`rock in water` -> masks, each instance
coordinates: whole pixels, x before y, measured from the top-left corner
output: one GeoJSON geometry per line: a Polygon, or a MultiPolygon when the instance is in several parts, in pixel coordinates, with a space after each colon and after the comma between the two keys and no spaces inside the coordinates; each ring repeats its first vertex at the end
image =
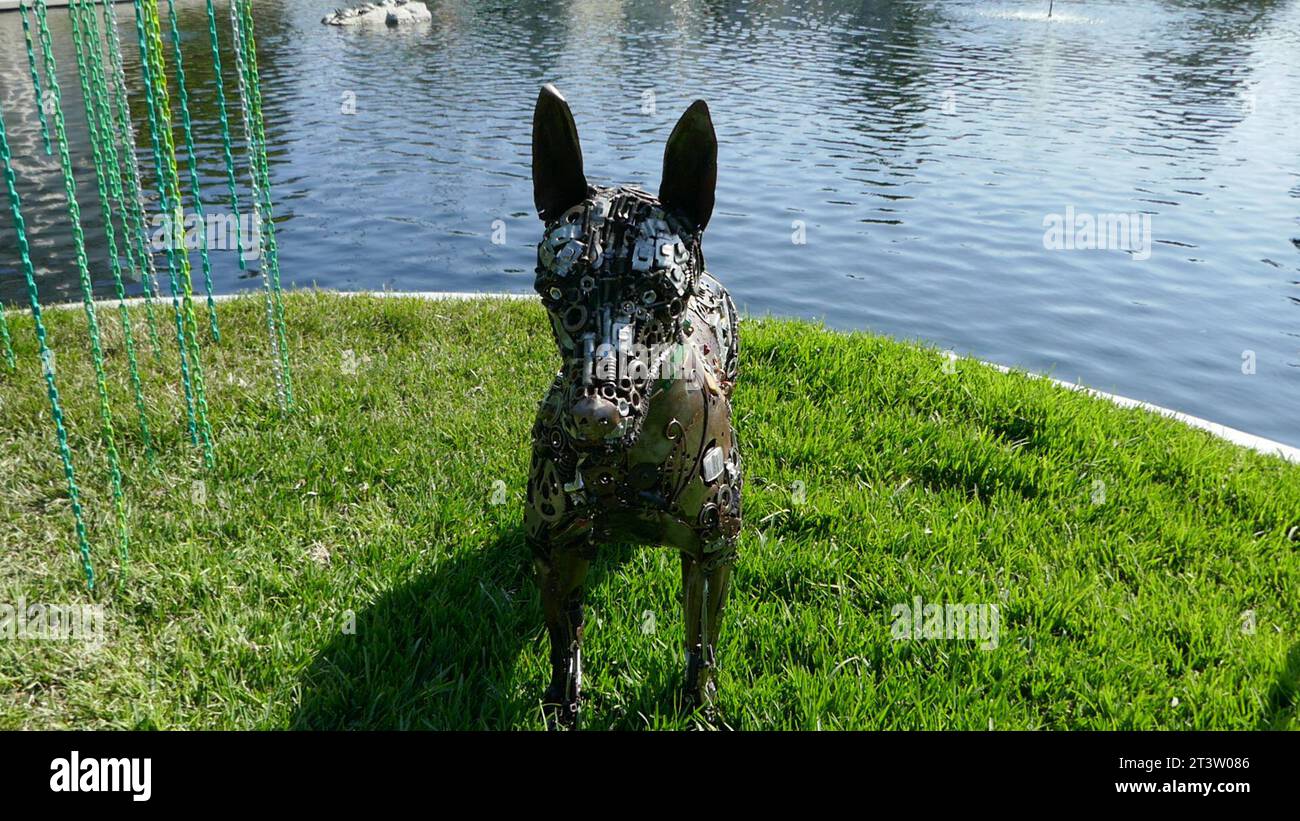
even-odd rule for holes
{"type": "Polygon", "coordinates": [[[432,15],[425,3],[414,0],[378,0],[348,9],[339,9],[322,19],[323,24],[338,26],[345,26],[382,23],[391,26],[414,22],[431,21],[432,15]]]}

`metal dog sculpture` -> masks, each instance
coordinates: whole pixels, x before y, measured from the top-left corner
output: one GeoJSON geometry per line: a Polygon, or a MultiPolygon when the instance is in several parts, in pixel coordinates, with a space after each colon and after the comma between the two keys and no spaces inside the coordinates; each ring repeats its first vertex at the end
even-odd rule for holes
{"type": "Polygon", "coordinates": [[[741,524],[741,459],[731,420],[730,396],[737,373],[737,316],[725,288],[706,271],[699,241],[713,209],[716,177],[716,138],[706,103],[698,100],[687,109],[668,139],[659,198],[633,188],[603,188],[587,184],[575,122],[566,100],[547,84],[535,104],[532,147],[535,205],[546,226],[538,251],[535,286],[547,310],[564,365],[540,406],[532,434],[532,458],[525,517],[526,537],[533,555],[551,647],[551,680],[543,698],[551,724],[574,726],[580,701],[584,579],[599,544],[615,541],[676,546],[681,552],[686,642],[685,705],[713,707],[716,642],[741,524]]]}

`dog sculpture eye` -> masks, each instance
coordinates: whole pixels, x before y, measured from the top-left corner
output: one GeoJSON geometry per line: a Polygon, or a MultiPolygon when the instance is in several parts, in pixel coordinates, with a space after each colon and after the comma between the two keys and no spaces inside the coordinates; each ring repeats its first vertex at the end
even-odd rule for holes
{"type": "Polygon", "coordinates": [[[538,247],[538,286],[548,285],[541,296],[562,299],[565,286],[571,286],[578,278],[580,269],[589,268],[588,245],[583,239],[581,223],[562,221],[545,235],[538,247]]]}

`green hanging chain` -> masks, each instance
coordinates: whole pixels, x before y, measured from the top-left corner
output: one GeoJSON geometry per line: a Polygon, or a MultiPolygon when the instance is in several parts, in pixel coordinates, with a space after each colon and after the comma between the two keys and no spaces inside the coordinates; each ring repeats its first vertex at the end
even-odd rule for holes
{"type": "Polygon", "coordinates": [[[10,333],[4,313],[3,305],[0,305],[0,342],[3,346],[4,352],[4,357],[7,367],[11,370],[16,369],[16,360],[12,346],[10,333]]]}
{"type": "Polygon", "coordinates": [[[246,268],[243,252],[241,218],[239,210],[235,165],[233,157],[231,133],[226,102],[221,55],[217,32],[216,17],[213,0],[206,0],[206,6],[219,116],[222,133],[222,138],[231,210],[234,217],[235,241],[239,268],[242,272],[246,268]]]}
{"type": "Polygon", "coordinates": [[[215,462],[211,428],[209,424],[205,382],[198,339],[198,327],[194,308],[190,261],[183,235],[184,215],[180,179],[172,133],[170,96],[166,79],[164,46],[162,37],[159,0],[149,0],[144,3],[152,75],[155,81],[154,91],[160,117],[162,144],[166,161],[165,175],[170,191],[169,201],[175,216],[173,227],[175,237],[170,245],[182,251],[177,257],[187,343],[191,366],[191,376],[194,388],[196,411],[203,446],[205,466],[211,468],[215,462]]]}
{"type": "Polygon", "coordinates": [[[256,147],[256,134],[252,120],[252,106],[241,17],[236,0],[232,0],[230,7],[231,22],[239,90],[241,115],[250,167],[250,184],[259,244],[260,266],[266,301],[266,321],[272,353],[272,368],[279,402],[282,408],[287,408],[279,349],[279,336],[277,331],[272,288],[268,270],[266,232],[262,222],[260,183],[256,147]]]}
{"type": "MultiPolygon", "coordinates": [[[[106,158],[110,191],[121,219],[124,235],[129,235],[130,229],[127,217],[129,210],[116,145],[110,91],[103,61],[103,44],[93,0],[80,0],[83,25],[88,27],[91,45],[88,51],[101,142],[106,158]]],[[[148,415],[140,381],[135,342],[126,302],[126,295],[113,235],[109,232],[109,240],[115,289],[119,302],[119,313],[123,330],[133,389],[146,455],[151,464],[156,461],[148,424],[148,415]]],[[[130,260],[130,242],[124,239],[130,260]]],[[[106,220],[110,228],[112,221],[106,220]]]]}
{"type": "MultiPolygon", "coordinates": [[[[85,55],[85,62],[89,72],[88,80],[93,93],[95,120],[98,126],[98,146],[104,159],[105,177],[118,219],[121,223],[124,238],[129,236],[130,229],[128,224],[125,185],[115,137],[115,121],[113,117],[111,94],[103,61],[102,36],[92,0],[73,0],[69,7],[76,9],[81,18],[81,29],[85,55]]],[[[123,244],[129,262],[131,243],[124,240],[123,244]]],[[[119,262],[118,273],[122,273],[119,256],[113,256],[119,262]]],[[[95,137],[96,132],[92,129],[91,136],[95,137]]]]}
{"type": "Polygon", "coordinates": [[[287,354],[282,324],[283,311],[278,298],[279,285],[273,216],[270,211],[269,176],[265,166],[264,131],[259,125],[262,118],[256,87],[255,45],[249,25],[251,21],[239,0],[232,0],[230,8],[241,100],[241,114],[250,161],[251,188],[258,219],[262,276],[266,301],[267,324],[272,351],[272,360],[277,392],[282,409],[292,408],[292,390],[289,378],[287,354]]]}
{"type": "Polygon", "coordinates": [[[161,358],[162,346],[157,325],[154,302],[159,294],[153,256],[150,251],[141,177],[136,152],[135,133],[130,111],[121,52],[121,47],[112,0],[103,0],[104,29],[108,55],[107,61],[101,60],[112,77],[116,127],[127,197],[125,213],[129,226],[128,233],[133,242],[127,242],[133,271],[142,284],[148,330],[155,359],[161,358]]]}
{"type": "Polygon", "coordinates": [[[88,30],[88,24],[94,24],[95,16],[83,0],[75,0],[68,6],[78,73],[85,110],[109,256],[110,267],[114,282],[133,392],[143,441],[148,460],[153,463],[155,459],[149,427],[147,410],[143,395],[129,313],[126,304],[113,219],[115,202],[121,209],[122,189],[117,158],[109,126],[109,115],[107,109],[107,87],[93,57],[88,63],[86,55],[98,53],[98,48],[87,43],[87,37],[98,37],[97,26],[88,30]]]}
{"type": "MultiPolygon", "coordinates": [[[[151,144],[156,168],[161,207],[168,219],[174,219],[174,214],[169,203],[161,136],[163,132],[154,91],[155,85],[145,30],[143,0],[134,2],[135,20],[150,129],[151,144]]],[[[188,428],[191,444],[195,446],[199,444],[198,426],[196,421],[195,404],[182,310],[179,299],[179,287],[177,281],[177,256],[170,237],[166,245],[166,254],[168,261],[168,280],[171,293],[177,343],[179,354],[188,428]]]]}
{"type": "Polygon", "coordinates": [[[0,302],[0,343],[3,347],[4,360],[8,369],[12,371],[16,369],[16,358],[13,350],[10,332],[6,318],[4,305],[0,302]]]}
{"type": "Polygon", "coordinates": [[[185,249],[183,225],[184,221],[178,170],[171,128],[170,100],[165,77],[163,50],[158,0],[137,0],[137,5],[143,12],[146,52],[150,67],[149,75],[152,79],[158,128],[154,131],[160,139],[163,163],[159,165],[159,180],[164,190],[162,203],[172,217],[172,240],[169,244],[169,258],[176,263],[184,318],[183,328],[190,364],[197,420],[203,447],[205,465],[211,467],[215,462],[212,439],[194,308],[189,258],[185,249]]]}
{"type": "Polygon", "coordinates": [[[0,110],[0,153],[12,219],[17,235],[19,250],[27,287],[51,413],[55,427],[58,450],[61,458],[74,520],[79,553],[88,588],[94,590],[95,576],[81,502],[65,426],[61,402],[55,379],[54,355],[48,346],[24,221],[3,118],[4,111],[0,110]]]}
{"type": "Polygon", "coordinates": [[[108,457],[118,530],[119,548],[124,574],[129,556],[129,535],[126,506],[122,486],[122,475],[113,431],[112,414],[109,402],[92,285],[90,277],[70,156],[52,43],[47,20],[45,0],[37,0],[35,8],[38,22],[46,75],[48,82],[68,211],[71,223],[85,311],[87,319],[99,398],[102,436],[108,457]]]}
{"type": "Polygon", "coordinates": [[[288,347],[285,332],[285,318],[273,212],[273,207],[259,73],[252,12],[253,6],[251,0],[247,0],[242,4],[247,44],[247,60],[251,81],[250,86],[254,103],[254,124],[257,131],[258,155],[262,178],[261,192],[264,199],[265,219],[267,230],[271,277],[274,294],[280,354],[284,376],[287,405],[291,411],[294,406],[292,375],[288,355],[288,347]]]}
{"type": "Polygon", "coordinates": [[[207,236],[206,219],[201,196],[201,188],[194,143],[187,88],[182,59],[181,40],[173,0],[167,0],[170,32],[173,46],[179,102],[188,162],[192,202],[200,227],[200,252],[209,316],[209,331],[214,342],[220,340],[216,305],[214,299],[207,236]]]}
{"type": "Polygon", "coordinates": [[[245,24],[244,29],[247,45],[247,63],[251,81],[250,85],[254,108],[253,122],[256,129],[259,164],[262,180],[261,187],[267,230],[271,278],[274,294],[280,354],[284,376],[287,405],[290,410],[294,405],[292,376],[288,355],[288,347],[285,334],[285,318],[278,255],[278,247],[274,229],[273,207],[259,73],[251,0],[246,0],[241,6],[245,24]]]}
{"type": "Polygon", "coordinates": [[[47,156],[52,154],[52,150],[47,121],[44,109],[41,85],[31,34],[28,9],[25,0],[20,0],[19,7],[29,68],[35,93],[35,98],[44,149],[47,156]]]}

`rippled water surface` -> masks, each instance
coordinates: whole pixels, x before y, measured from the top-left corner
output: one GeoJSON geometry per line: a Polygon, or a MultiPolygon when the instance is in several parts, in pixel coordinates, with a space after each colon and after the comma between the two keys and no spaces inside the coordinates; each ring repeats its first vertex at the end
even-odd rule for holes
{"type": "MultiPolygon", "coordinates": [[[[434,23],[407,30],[338,31],[319,22],[340,0],[266,0],[256,9],[282,268],[288,282],[346,289],[529,291],[538,226],[532,209],[529,158],[531,108],[540,84],[553,80],[569,98],[580,128],[589,179],[657,188],[664,141],[679,113],[697,96],[709,100],[720,140],[718,207],[704,243],[709,265],[748,311],[822,318],[835,327],[884,331],[1170,406],[1296,445],[1300,438],[1300,2],[1057,2],[1050,20],[1044,2],[430,2],[434,23]],[[1074,215],[1147,214],[1151,243],[1104,250],[1045,248],[1045,221],[1069,208],[1074,215]]],[[[40,149],[17,14],[0,14],[0,87],[47,299],[76,298],[76,279],[55,167],[40,149]]],[[[203,3],[179,0],[206,196],[220,212],[224,175],[203,3]]],[[[63,11],[51,13],[88,223],[98,218],[63,11]]],[[[0,298],[22,299],[12,225],[0,215],[0,298]]],[[[218,291],[258,287],[229,251],[214,254],[218,291]]],[[[89,232],[98,291],[111,293],[100,232],[89,232]]],[[[133,40],[129,5],[121,7],[122,33],[133,40]]]]}

